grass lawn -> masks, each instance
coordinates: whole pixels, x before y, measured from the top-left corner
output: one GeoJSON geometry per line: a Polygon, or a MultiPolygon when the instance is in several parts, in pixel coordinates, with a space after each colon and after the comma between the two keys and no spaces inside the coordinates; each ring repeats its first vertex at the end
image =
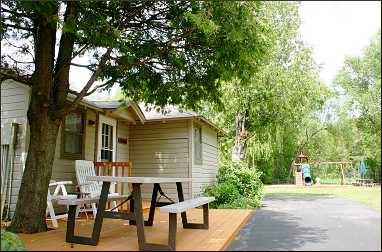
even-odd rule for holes
{"type": "Polygon", "coordinates": [[[294,195],[299,194],[318,194],[335,195],[339,197],[345,198],[359,202],[365,204],[371,208],[379,212],[381,211],[381,186],[369,187],[341,186],[337,185],[326,185],[306,187],[297,187],[293,185],[265,185],[264,188],[265,195],[276,194],[290,194],[294,195]]]}

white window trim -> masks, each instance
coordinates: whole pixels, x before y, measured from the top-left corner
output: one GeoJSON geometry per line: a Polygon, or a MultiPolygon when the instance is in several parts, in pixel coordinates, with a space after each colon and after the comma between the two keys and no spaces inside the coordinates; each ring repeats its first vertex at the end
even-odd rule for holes
{"type": "Polygon", "coordinates": [[[202,135],[203,129],[202,125],[196,124],[194,124],[193,129],[193,154],[194,164],[197,165],[202,165],[203,163],[203,140],[202,135]],[[199,128],[200,130],[200,143],[201,159],[197,159],[196,156],[196,141],[195,132],[195,128],[199,128]]]}

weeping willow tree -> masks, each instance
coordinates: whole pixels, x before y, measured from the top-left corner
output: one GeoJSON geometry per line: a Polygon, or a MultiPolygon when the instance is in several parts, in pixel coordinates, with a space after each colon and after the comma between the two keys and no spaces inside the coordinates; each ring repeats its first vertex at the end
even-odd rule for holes
{"type": "Polygon", "coordinates": [[[273,178],[287,178],[291,161],[303,141],[299,136],[303,131],[307,118],[317,118],[317,114],[313,113],[322,107],[328,94],[328,90],[319,80],[319,68],[313,58],[311,50],[305,46],[299,36],[298,30],[300,23],[298,12],[299,4],[287,2],[266,2],[266,15],[271,21],[275,40],[272,50],[263,61],[259,68],[255,71],[248,82],[238,79],[222,84],[222,100],[226,110],[219,113],[206,112],[217,124],[225,129],[230,134],[221,141],[223,156],[234,161],[244,161],[263,171],[263,180],[270,183],[273,178]]]}
{"type": "MultiPolygon", "coordinates": [[[[334,81],[336,91],[334,96],[327,105],[325,113],[325,129],[313,136],[306,146],[307,150],[311,153],[311,158],[317,160],[324,160],[339,161],[348,160],[353,162],[353,166],[345,168],[346,177],[353,177],[357,175],[357,170],[360,160],[365,160],[368,167],[367,177],[380,181],[381,167],[381,73],[380,69],[381,62],[380,31],[371,40],[368,46],[364,48],[359,56],[348,56],[345,60],[334,81]]],[[[332,167],[325,172],[333,177],[335,173],[338,178],[338,169],[332,167]],[[331,175],[329,170],[333,170],[331,175]]],[[[318,124],[318,128],[322,124],[318,124]]]]}

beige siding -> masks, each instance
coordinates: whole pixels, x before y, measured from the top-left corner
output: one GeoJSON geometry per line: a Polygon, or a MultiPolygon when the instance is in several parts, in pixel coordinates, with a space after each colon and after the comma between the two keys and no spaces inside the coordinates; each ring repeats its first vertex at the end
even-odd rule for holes
{"type": "MultiPolygon", "coordinates": [[[[133,176],[177,177],[189,177],[189,148],[188,125],[187,120],[178,120],[180,121],[154,122],[148,122],[143,125],[138,124],[130,126],[129,138],[130,142],[130,159],[133,163],[133,168],[132,172],[133,176]]],[[[176,187],[174,184],[163,184],[162,188],[164,192],[177,201],[176,187]]],[[[144,199],[150,199],[153,185],[144,185],[142,191],[144,199]]],[[[183,183],[183,190],[186,198],[189,198],[191,189],[188,183],[183,183]]]]}
{"type": "MultiPolygon", "coordinates": [[[[66,181],[73,181],[74,184],[76,181],[75,173],[74,168],[74,160],[62,159],[61,156],[61,150],[62,128],[60,127],[56,142],[56,146],[55,157],[53,165],[52,177],[51,178],[52,180],[61,181],[65,180],[66,181]]],[[[69,186],[69,190],[72,190],[73,188],[69,186]]]]}
{"type": "MultiPolygon", "coordinates": [[[[57,139],[56,149],[52,179],[57,180],[71,180],[75,184],[77,184],[76,176],[75,173],[74,160],[61,159],[61,126],[57,139]]],[[[84,159],[89,160],[94,160],[94,156],[96,140],[96,124],[90,126],[87,121],[91,120],[96,121],[96,112],[88,108],[86,114],[85,127],[85,138],[84,155],[84,159]]],[[[129,156],[128,149],[128,145],[117,144],[117,152],[116,161],[127,161],[129,156]]],[[[117,131],[117,137],[128,137],[128,124],[118,122],[117,131]]],[[[74,190],[74,187],[68,187],[73,190],[74,190]]]]}
{"type": "MultiPolygon", "coordinates": [[[[74,160],[62,159],[61,156],[61,139],[62,135],[61,132],[62,128],[60,126],[59,133],[57,138],[56,145],[55,158],[53,166],[52,178],[50,179],[59,181],[68,180],[72,181],[75,186],[77,182],[75,173],[74,160]]],[[[96,125],[88,125],[88,120],[96,121],[96,114],[94,110],[87,109],[86,115],[85,126],[85,137],[84,156],[86,160],[94,160],[95,129],[96,125]]],[[[72,186],[68,186],[68,191],[74,191],[76,187],[72,186]]]]}
{"type": "MultiPolygon", "coordinates": [[[[193,196],[199,195],[203,192],[204,186],[212,184],[216,181],[216,177],[218,170],[218,151],[217,132],[213,129],[204,123],[198,123],[198,125],[202,126],[202,164],[196,164],[192,161],[192,176],[193,180],[192,187],[193,196]]],[[[194,157],[194,148],[192,145],[192,157],[194,157]]]]}
{"type": "Polygon", "coordinates": [[[126,123],[119,121],[117,123],[117,138],[122,138],[127,139],[128,141],[127,144],[118,143],[118,139],[117,140],[117,146],[116,161],[119,162],[124,162],[129,160],[129,138],[128,140],[129,135],[129,125],[126,123]]]}
{"type": "MultiPolygon", "coordinates": [[[[76,160],[62,159],[61,156],[61,151],[62,127],[60,127],[56,142],[55,158],[54,160],[51,180],[62,181],[72,181],[73,185],[67,185],[66,188],[68,192],[72,192],[76,191],[77,180],[76,178],[74,162],[76,160]]],[[[85,120],[85,125],[84,156],[86,160],[94,160],[94,153],[95,131],[95,125],[88,125],[88,120],[96,120],[96,112],[87,108],[85,120]]],[[[65,207],[60,206],[55,204],[56,213],[60,212],[65,211],[65,207]]],[[[55,187],[50,188],[52,194],[55,187]]]]}
{"type": "Polygon", "coordinates": [[[12,174],[13,178],[11,190],[10,211],[12,216],[16,205],[18,192],[20,187],[22,176],[25,164],[29,141],[29,131],[27,123],[27,113],[30,97],[30,87],[21,83],[11,80],[6,80],[1,83],[1,129],[4,133],[4,127],[11,127],[11,123],[18,123],[18,129],[17,144],[15,147],[15,154],[13,170],[12,174]]]}
{"type": "MultiPolygon", "coordinates": [[[[133,164],[132,176],[184,177],[193,177],[195,182],[183,184],[183,190],[186,198],[200,193],[202,186],[213,182],[217,173],[217,136],[215,131],[205,124],[202,124],[203,160],[202,165],[194,165],[193,160],[192,131],[193,124],[192,119],[161,122],[147,122],[143,124],[132,125],[119,121],[117,125],[117,137],[129,139],[127,144],[117,144],[116,161],[124,161],[131,160],[133,164]]],[[[1,85],[1,127],[12,122],[19,123],[18,143],[16,148],[12,186],[11,209],[14,210],[24,168],[29,140],[29,131],[26,117],[30,95],[30,87],[12,80],[6,80],[1,85]]],[[[61,159],[61,127],[57,139],[55,158],[53,166],[52,180],[71,180],[75,185],[77,184],[74,167],[74,160],[61,159]]],[[[89,120],[96,121],[96,111],[87,108],[85,124],[84,159],[93,161],[96,141],[96,124],[88,125],[89,120]]],[[[172,198],[177,200],[176,186],[172,184],[165,185],[161,188],[172,198]]],[[[143,196],[146,200],[151,198],[152,185],[144,185],[143,190],[143,196]]],[[[75,191],[74,186],[69,186],[67,191],[75,191]]]]}
{"type": "Polygon", "coordinates": [[[94,160],[95,145],[95,141],[96,137],[95,138],[96,130],[96,124],[90,125],[88,123],[89,120],[96,121],[96,111],[88,109],[87,109],[85,125],[85,148],[84,152],[85,156],[85,160],[94,160]]]}

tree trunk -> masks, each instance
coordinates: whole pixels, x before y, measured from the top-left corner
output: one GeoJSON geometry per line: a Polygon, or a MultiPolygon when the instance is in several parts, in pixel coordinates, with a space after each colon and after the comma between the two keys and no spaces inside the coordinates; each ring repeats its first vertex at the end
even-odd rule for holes
{"type": "Polygon", "coordinates": [[[273,141],[276,143],[277,147],[276,147],[277,152],[274,152],[275,165],[274,172],[274,179],[277,179],[277,184],[279,184],[280,178],[280,168],[281,164],[280,160],[281,158],[283,145],[281,129],[280,128],[276,126],[275,128],[275,132],[273,141]]]}
{"type": "Polygon", "coordinates": [[[246,149],[246,142],[248,134],[248,133],[245,127],[246,115],[246,113],[237,112],[236,117],[235,124],[236,132],[235,139],[235,143],[232,149],[232,155],[231,157],[232,161],[241,161],[245,159],[246,149]]]}
{"type": "Polygon", "coordinates": [[[341,185],[344,185],[344,182],[345,178],[343,169],[343,165],[341,162],[340,167],[340,171],[341,181],[341,185]]]}
{"type": "Polygon", "coordinates": [[[50,4],[52,8],[47,8],[52,12],[41,14],[39,13],[33,21],[35,29],[35,69],[32,79],[32,90],[31,99],[28,111],[28,120],[30,128],[30,144],[25,167],[16,205],[16,210],[9,229],[14,232],[32,233],[37,232],[46,231],[47,227],[45,218],[45,214],[47,203],[47,195],[49,183],[51,177],[57,136],[62,117],[57,117],[55,107],[55,101],[52,97],[53,89],[53,73],[55,52],[56,36],[56,23],[55,18],[58,12],[58,4],[52,2],[43,4],[50,4]]]}
{"type": "Polygon", "coordinates": [[[39,232],[47,231],[46,218],[47,195],[50,178],[52,174],[52,170],[55,152],[56,142],[59,126],[58,121],[51,121],[48,116],[48,112],[43,114],[35,115],[34,119],[30,120],[30,145],[27,157],[26,164],[18,197],[15,213],[11,223],[10,230],[14,232],[30,233],[39,232]]]}

